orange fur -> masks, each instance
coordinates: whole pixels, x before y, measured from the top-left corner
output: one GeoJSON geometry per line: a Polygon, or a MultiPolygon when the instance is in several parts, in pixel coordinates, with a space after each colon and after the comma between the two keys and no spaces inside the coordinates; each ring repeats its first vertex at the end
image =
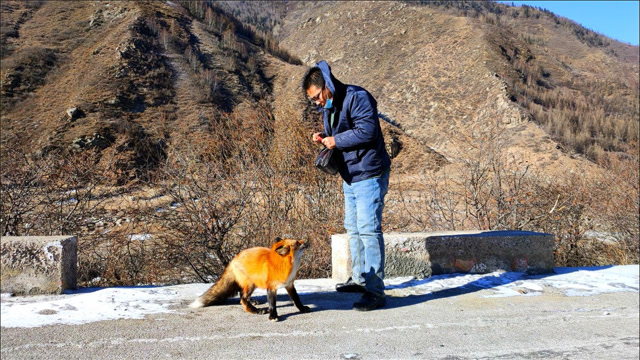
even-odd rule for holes
{"type": "Polygon", "coordinates": [[[249,299],[255,288],[267,289],[269,319],[274,321],[278,319],[275,305],[276,293],[278,288],[284,287],[298,309],[302,312],[310,311],[309,307],[302,305],[294,286],[294,282],[300,262],[301,256],[307,245],[306,241],[289,239],[279,240],[269,248],[261,247],[255,247],[241,251],[229,264],[218,281],[189,306],[194,307],[201,307],[223,303],[228,298],[240,291],[240,300],[244,310],[248,312],[262,314],[267,313],[267,309],[256,309],[249,299]]]}

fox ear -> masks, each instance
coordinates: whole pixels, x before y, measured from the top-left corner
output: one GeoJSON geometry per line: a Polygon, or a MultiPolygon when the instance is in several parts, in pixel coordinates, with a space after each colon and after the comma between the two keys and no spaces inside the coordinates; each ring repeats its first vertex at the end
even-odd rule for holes
{"type": "Polygon", "coordinates": [[[282,245],[284,246],[279,246],[279,247],[275,249],[275,252],[282,256],[286,256],[289,252],[290,250],[290,246],[286,245],[288,246],[282,245]]]}
{"type": "Polygon", "coordinates": [[[283,239],[280,237],[276,237],[275,242],[281,241],[283,239]]]}

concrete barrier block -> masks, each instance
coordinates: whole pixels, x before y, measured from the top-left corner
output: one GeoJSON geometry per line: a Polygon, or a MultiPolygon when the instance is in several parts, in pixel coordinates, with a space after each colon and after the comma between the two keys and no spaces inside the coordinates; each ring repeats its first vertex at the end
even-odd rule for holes
{"type": "Polygon", "coordinates": [[[27,294],[61,294],[64,290],[77,288],[77,238],[73,236],[32,236],[18,237],[0,237],[0,285],[2,293],[27,294]]]}
{"type": "MultiPolygon", "coordinates": [[[[521,231],[459,231],[455,232],[409,233],[384,233],[385,245],[385,277],[412,276],[419,278],[426,278],[432,275],[451,273],[487,273],[499,270],[521,272],[533,274],[552,273],[554,268],[554,236],[550,234],[521,231]]],[[[345,281],[351,274],[351,260],[347,234],[332,235],[332,278],[338,281],[345,281]]]]}

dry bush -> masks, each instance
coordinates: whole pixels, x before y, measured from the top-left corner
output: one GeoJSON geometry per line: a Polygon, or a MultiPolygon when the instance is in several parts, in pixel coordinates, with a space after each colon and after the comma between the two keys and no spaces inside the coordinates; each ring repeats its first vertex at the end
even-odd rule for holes
{"type": "Polygon", "coordinates": [[[108,181],[102,168],[95,165],[100,155],[93,151],[66,154],[52,153],[45,157],[28,156],[18,151],[2,148],[1,217],[2,235],[25,236],[45,236],[72,235],[78,237],[78,278],[80,286],[94,285],[131,285],[152,283],[166,277],[165,273],[169,270],[163,255],[158,253],[161,248],[150,241],[139,240],[135,235],[152,233],[148,215],[147,210],[129,202],[114,203],[114,199],[122,198],[124,190],[105,186],[108,181]]]}
{"type": "Polygon", "coordinates": [[[73,156],[56,154],[51,154],[47,157],[28,156],[18,151],[2,149],[2,234],[25,236],[36,234],[41,235],[66,235],[75,234],[90,222],[101,201],[100,191],[97,187],[95,164],[97,158],[95,153],[87,152],[73,156]]]}
{"type": "Polygon", "coordinates": [[[101,174],[95,167],[97,156],[95,152],[88,151],[76,154],[50,154],[46,157],[28,156],[18,151],[2,149],[2,178],[1,182],[2,216],[1,222],[3,235],[24,236],[43,236],[74,235],[78,237],[79,279],[81,284],[96,277],[106,277],[101,269],[109,265],[95,261],[94,253],[98,253],[100,237],[92,233],[96,223],[104,222],[106,213],[102,206],[111,195],[105,188],[98,185],[101,181],[101,174]]]}
{"type": "Polygon", "coordinates": [[[638,263],[638,203],[637,166],[611,158],[610,171],[603,173],[602,178],[589,182],[578,174],[568,174],[554,178],[544,178],[531,173],[528,167],[504,155],[502,144],[506,135],[497,127],[493,127],[470,144],[474,151],[470,151],[467,158],[457,162],[463,165],[453,171],[446,168],[437,173],[426,174],[423,179],[423,188],[399,192],[399,205],[391,215],[394,228],[406,231],[427,231],[468,229],[491,230],[518,230],[543,232],[555,235],[555,260],[557,266],[579,266],[638,263]],[[603,235],[595,238],[584,235],[589,232],[603,235]],[[603,239],[611,236],[615,241],[603,239]]]}
{"type": "Polygon", "coordinates": [[[162,182],[173,203],[178,207],[176,211],[161,215],[166,231],[163,235],[168,256],[175,265],[187,264],[201,280],[206,281],[212,276],[218,276],[234,255],[241,249],[255,244],[242,231],[238,231],[241,219],[253,211],[252,203],[255,196],[252,177],[243,164],[218,162],[200,161],[193,151],[189,151],[185,154],[173,154],[164,169],[165,175],[162,182]]]}
{"type": "Polygon", "coordinates": [[[40,190],[40,185],[43,178],[47,171],[47,168],[38,164],[33,162],[28,156],[23,153],[13,150],[2,148],[0,180],[1,189],[0,194],[1,217],[0,219],[2,236],[21,235],[25,228],[29,228],[29,218],[38,205],[37,196],[40,190]]]}
{"type": "Polygon", "coordinates": [[[615,235],[616,246],[609,250],[612,254],[611,258],[620,259],[615,263],[637,263],[639,250],[640,196],[638,180],[640,178],[639,161],[637,151],[635,156],[629,156],[622,154],[609,154],[601,158],[601,164],[607,171],[602,172],[596,183],[592,184],[593,190],[593,200],[592,204],[593,212],[601,215],[603,223],[608,225],[603,230],[615,235]],[[617,250],[621,246],[622,251],[617,250]]]}
{"type": "Polygon", "coordinates": [[[168,260],[162,246],[158,241],[158,234],[150,230],[144,230],[150,226],[139,222],[135,216],[128,221],[98,233],[87,233],[80,237],[81,242],[78,251],[78,281],[81,286],[128,286],[163,283],[167,283],[178,276],[168,260]]]}
{"type": "Polygon", "coordinates": [[[166,260],[181,276],[170,281],[211,281],[218,277],[232,258],[241,250],[253,246],[270,246],[276,237],[289,237],[308,240],[310,244],[299,277],[327,277],[330,270],[330,252],[329,235],[337,229],[341,221],[342,207],[340,187],[336,179],[327,177],[311,166],[316,151],[309,140],[308,129],[292,113],[283,115],[278,121],[289,125],[277,127],[279,132],[274,133],[274,124],[267,107],[256,104],[254,112],[243,110],[241,118],[234,114],[216,121],[216,125],[207,129],[211,132],[207,138],[194,136],[192,144],[173,150],[162,171],[161,192],[169,197],[172,210],[155,214],[155,221],[162,230],[158,232],[157,238],[163,247],[166,260]],[[329,204],[339,204],[337,209],[329,204]]]}

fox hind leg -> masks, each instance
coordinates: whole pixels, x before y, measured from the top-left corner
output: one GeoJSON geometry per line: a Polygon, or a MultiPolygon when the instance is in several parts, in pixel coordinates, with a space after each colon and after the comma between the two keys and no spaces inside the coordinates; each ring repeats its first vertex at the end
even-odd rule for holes
{"type": "Polygon", "coordinates": [[[255,288],[253,284],[242,289],[242,292],[240,297],[240,301],[243,307],[244,311],[255,314],[266,314],[268,309],[258,309],[254,306],[254,302],[250,298],[255,288]]]}

